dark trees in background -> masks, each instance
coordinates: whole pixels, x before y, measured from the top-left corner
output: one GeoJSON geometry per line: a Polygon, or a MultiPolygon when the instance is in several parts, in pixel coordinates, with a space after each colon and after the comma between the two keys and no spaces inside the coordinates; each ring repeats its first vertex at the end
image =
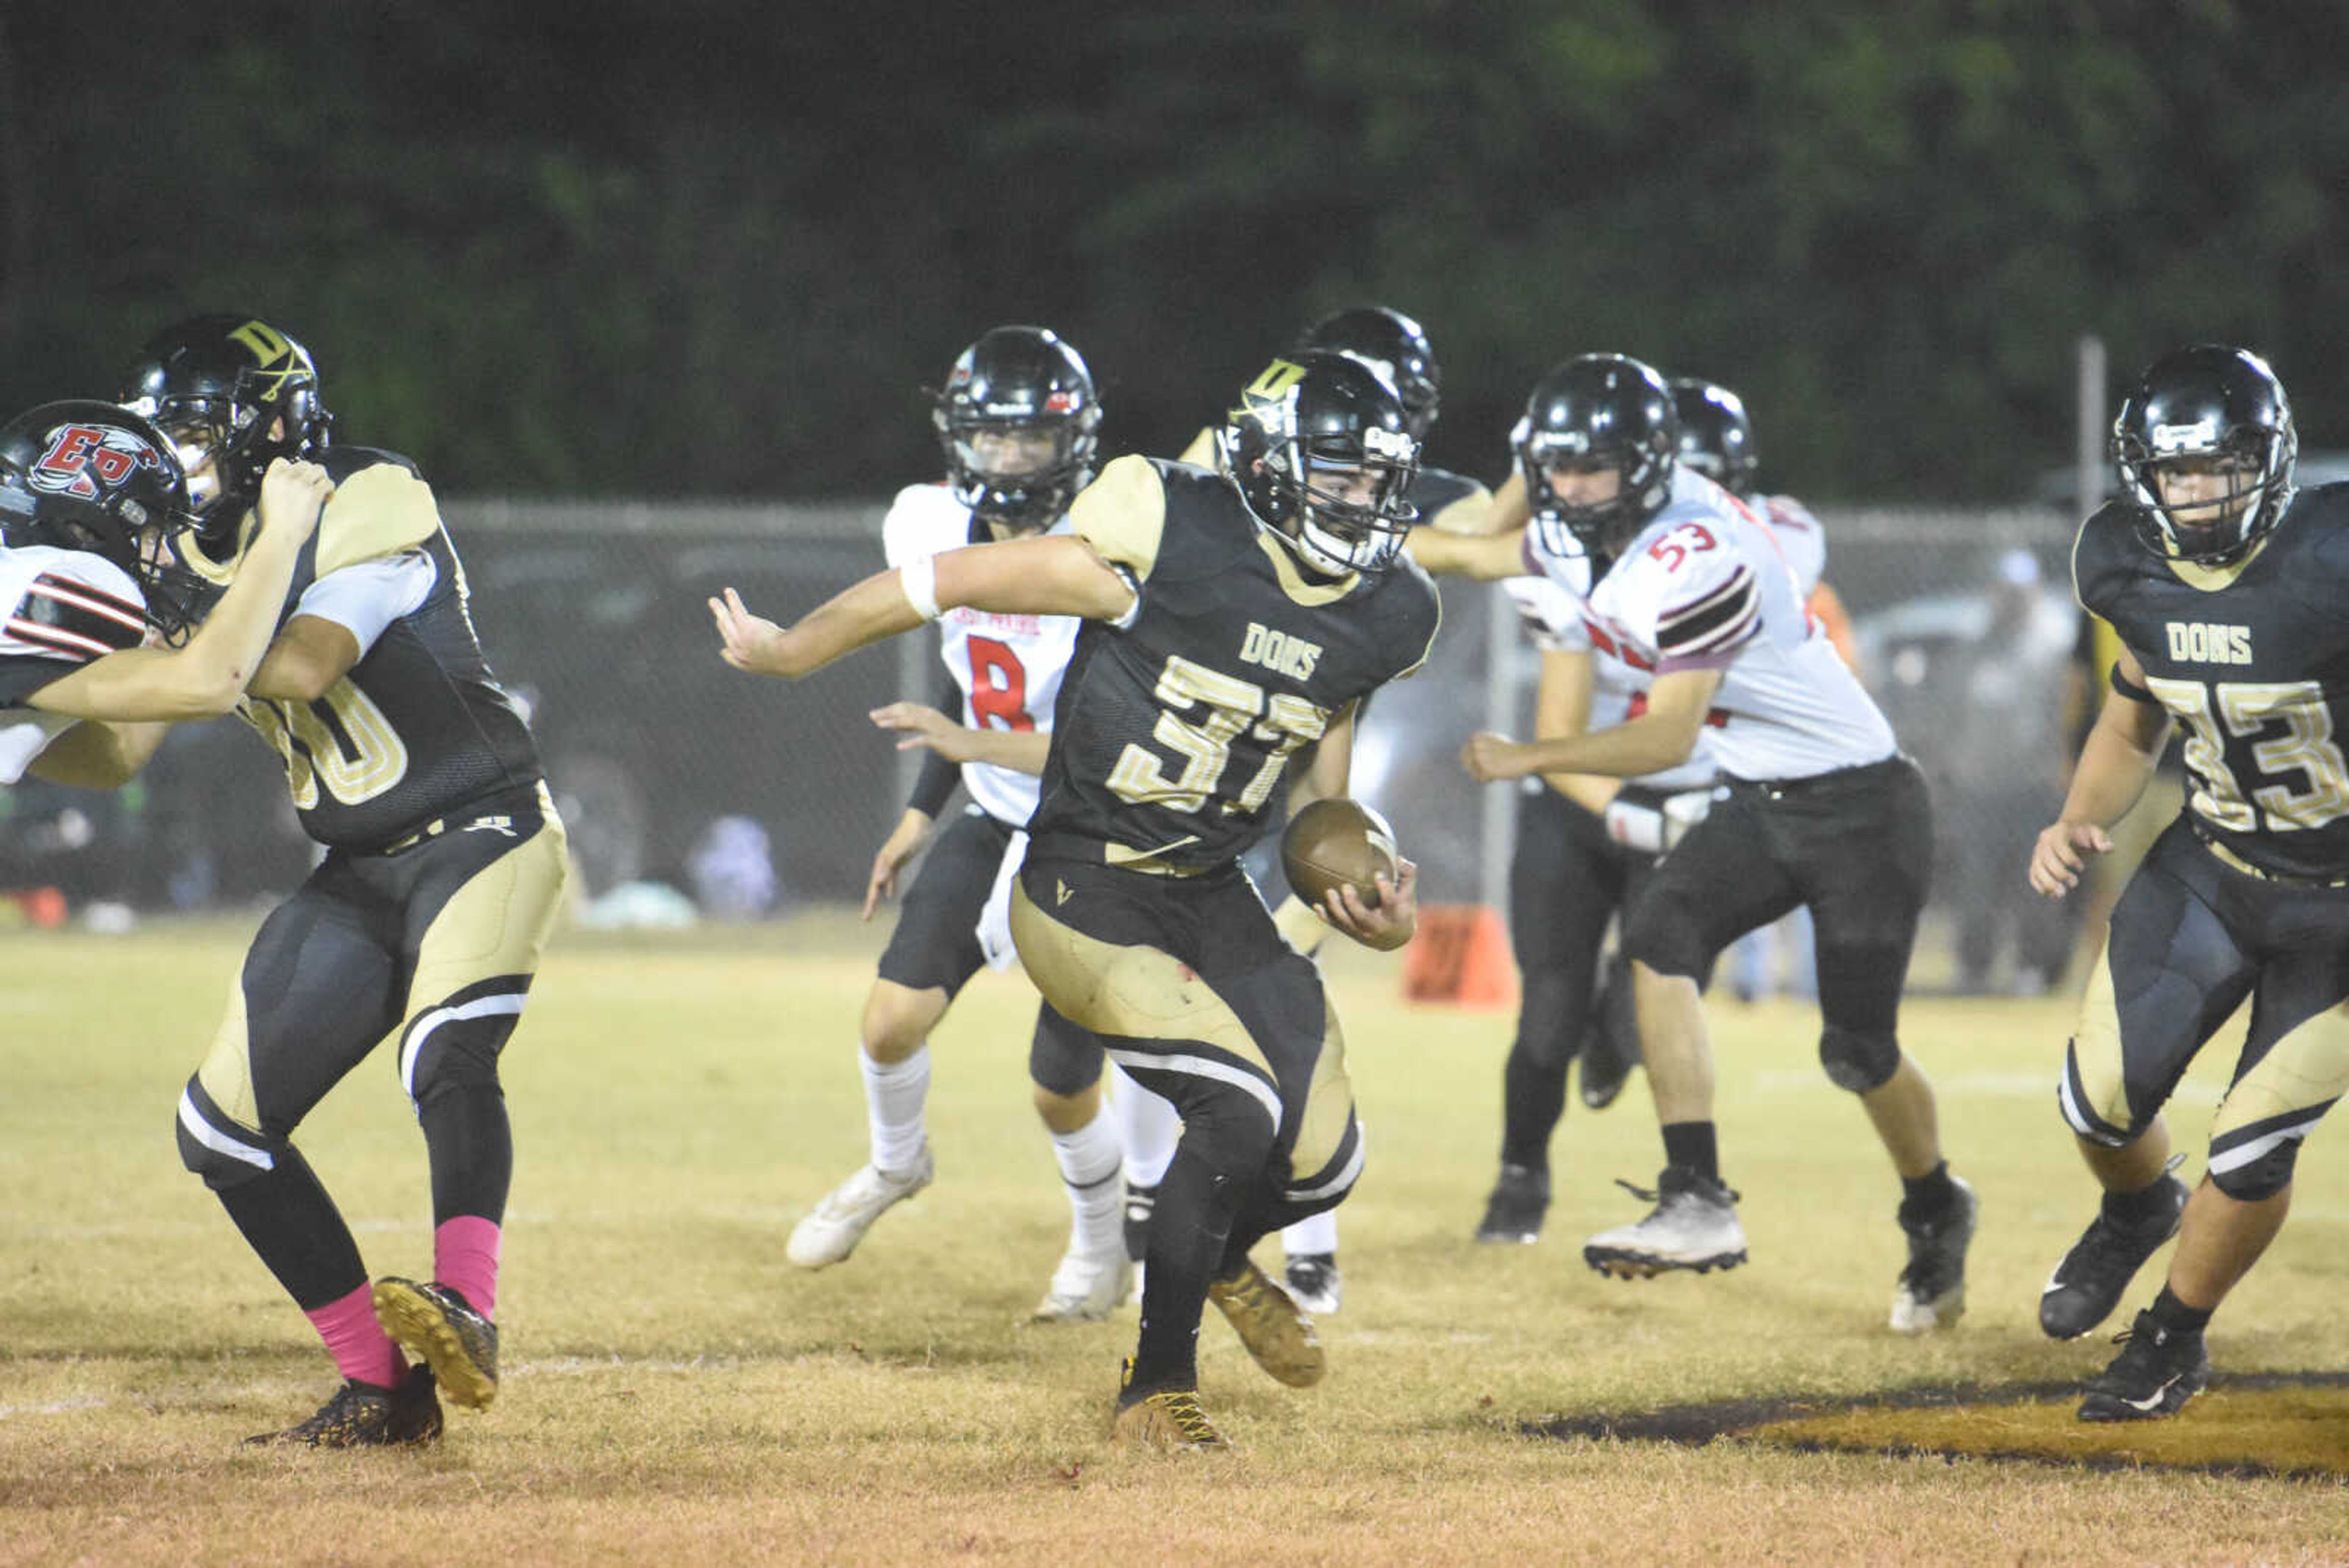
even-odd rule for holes
{"type": "Polygon", "coordinates": [[[0,404],[110,391],[147,329],[191,308],[253,307],[308,340],[348,437],[414,452],[445,487],[470,493],[872,495],[935,466],[920,390],[986,325],[1046,321],[1084,348],[1110,397],[1112,444],[1173,452],[1305,320],[1337,305],[1380,299],[1415,312],[1434,332],[1449,383],[1437,460],[1495,478],[1522,390],[1548,362],[1588,348],[1619,348],[1741,388],[1756,411],[1771,481],[1829,499],[1999,499],[2071,454],[2071,343],[2084,330],[2107,338],[2117,375],[2178,339],[2229,337],[2266,348],[2293,390],[2310,444],[2349,442],[2349,119],[2333,109],[2349,9],[2330,5],[1794,0],[1766,7],[1557,0],[1237,7],[1202,1],[962,9],[891,0],[833,8],[611,0],[563,19],[519,0],[399,7],[327,3],[0,12],[0,404]]]}

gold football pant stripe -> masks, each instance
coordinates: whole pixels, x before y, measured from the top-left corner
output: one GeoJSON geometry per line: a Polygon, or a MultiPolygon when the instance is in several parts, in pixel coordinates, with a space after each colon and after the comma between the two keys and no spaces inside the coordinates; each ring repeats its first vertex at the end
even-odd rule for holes
{"type": "MultiPolygon", "coordinates": [[[[1030,977],[1051,1005],[1067,1019],[1108,1039],[1110,1056],[1130,1069],[1182,1074],[1232,1085],[1263,1107],[1278,1133],[1282,1125],[1280,1088],[1269,1061],[1233,1008],[1190,968],[1160,948],[1112,944],[1077,930],[1037,906],[1015,880],[1011,918],[1014,940],[1030,977]],[[1199,1041],[1219,1055],[1119,1046],[1118,1041],[1199,1041]]],[[[1361,1154],[1359,1135],[1340,1172],[1329,1168],[1340,1154],[1354,1111],[1342,1030],[1324,993],[1324,1035],[1297,1125],[1290,1166],[1304,1179],[1341,1191],[1359,1171],[1361,1154]]],[[[1300,978],[1312,972],[1299,964],[1300,978]]]]}
{"type": "Polygon", "coordinates": [[[1204,980],[1173,955],[1155,947],[1114,945],[1078,930],[1037,907],[1015,879],[1011,914],[1013,938],[1029,976],[1050,1004],[1072,1023],[1106,1037],[1139,1040],[1197,1041],[1245,1065],[1160,1051],[1110,1051],[1123,1064],[1216,1078],[1239,1086],[1264,1106],[1277,1129],[1281,1122],[1277,1080],[1271,1065],[1237,1013],[1204,980]]]}

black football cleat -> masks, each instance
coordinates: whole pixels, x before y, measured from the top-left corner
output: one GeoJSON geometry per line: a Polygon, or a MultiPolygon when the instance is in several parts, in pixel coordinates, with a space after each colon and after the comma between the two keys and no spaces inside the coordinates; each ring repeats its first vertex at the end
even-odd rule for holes
{"type": "Polygon", "coordinates": [[[388,1334],[411,1354],[420,1356],[454,1403],[474,1409],[486,1408],[495,1398],[499,1386],[497,1326],[473,1308],[458,1290],[440,1283],[422,1283],[388,1276],[375,1282],[371,1299],[376,1316],[388,1334]]]}
{"type": "Polygon", "coordinates": [[[2131,1329],[2115,1337],[2124,1346],[2119,1355],[2086,1389],[2076,1417],[2084,1422],[2103,1423],[2158,1419],[2176,1415],[2190,1398],[2207,1386],[2210,1369],[2202,1333],[2163,1329],[2150,1310],[2138,1313],[2131,1329]]]}
{"type": "Polygon", "coordinates": [[[2038,1312],[2043,1333],[2054,1339],[2072,1339],[2087,1333],[2111,1315],[2138,1269],[2178,1230],[2189,1192],[2184,1181],[2166,1172],[2156,1184],[2160,1190],[2155,1212],[2137,1224],[2117,1222],[2102,1210],[2055,1268],[2043,1291],[2038,1312]]]}
{"type": "Polygon", "coordinates": [[[1505,1162],[1488,1200],[1486,1210],[1475,1236],[1477,1242],[1531,1244],[1538,1239],[1551,1196],[1548,1170],[1505,1162]]]}
{"type": "Polygon", "coordinates": [[[291,1428],[245,1438],[243,1446],[341,1449],[377,1446],[419,1446],[435,1442],[442,1433],[443,1420],[430,1368],[421,1365],[407,1367],[397,1387],[388,1388],[348,1379],[316,1414],[291,1428]]]}

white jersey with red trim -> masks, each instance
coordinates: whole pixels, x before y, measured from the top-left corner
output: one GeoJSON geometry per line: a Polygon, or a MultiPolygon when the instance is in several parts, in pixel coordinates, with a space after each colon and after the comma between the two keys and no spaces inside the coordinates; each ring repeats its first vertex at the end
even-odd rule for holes
{"type": "Polygon", "coordinates": [[[5,606],[5,619],[0,622],[0,784],[15,784],[51,741],[78,720],[22,706],[23,699],[74,669],[119,649],[139,647],[145,636],[144,597],[132,578],[114,563],[94,554],[47,546],[0,548],[0,606],[5,606]]]}
{"type": "Polygon", "coordinates": [[[1800,501],[1790,495],[1756,494],[1744,497],[1747,506],[1767,523],[1806,603],[1823,577],[1826,553],[1824,531],[1816,516],[1800,501]]]}
{"type": "MultiPolygon", "coordinates": [[[[1503,580],[1501,585],[1515,604],[1530,638],[1545,651],[1589,652],[1593,650],[1578,600],[1547,576],[1527,576],[1503,580]]],[[[1592,731],[1611,727],[1645,710],[1646,676],[1614,659],[1599,656],[1592,660],[1592,692],[1587,727],[1592,731]]],[[[1706,726],[1688,760],[1677,766],[1625,782],[1666,792],[1683,791],[1713,783],[1719,770],[1711,744],[1712,726],[1706,726]]]]}
{"type": "MultiPolygon", "coordinates": [[[[960,722],[973,728],[1049,733],[1061,681],[1072,654],[1081,621],[1072,617],[999,614],[957,607],[945,611],[938,619],[941,657],[964,696],[960,722]]],[[[908,486],[898,493],[884,523],[886,564],[895,567],[970,544],[971,512],[942,483],[908,486]]],[[[1040,778],[991,763],[969,763],[961,767],[962,781],[974,801],[992,817],[1016,828],[1025,827],[1039,800],[1040,778]]],[[[1047,532],[1065,535],[1071,526],[1063,516],[1047,532]]]]}
{"type": "Polygon", "coordinates": [[[1745,505],[1707,478],[1680,468],[1668,503],[1595,583],[1587,554],[1553,555],[1537,526],[1527,531],[1526,556],[1578,603],[1591,646],[1643,691],[1658,676],[1689,669],[1717,669],[1723,675],[1707,724],[1713,754],[1722,771],[1734,777],[1761,780],[1798,778],[1881,761],[1898,750],[1890,726],[1804,607],[1805,594],[1771,530],[1745,505]]]}

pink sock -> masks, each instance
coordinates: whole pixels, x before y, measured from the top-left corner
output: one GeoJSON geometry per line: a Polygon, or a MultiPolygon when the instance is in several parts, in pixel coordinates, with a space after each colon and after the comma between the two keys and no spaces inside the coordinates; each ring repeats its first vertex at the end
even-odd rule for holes
{"type": "Polygon", "coordinates": [[[325,1343],[343,1377],[383,1387],[396,1386],[405,1367],[405,1359],[393,1340],[384,1331],[372,1312],[370,1286],[363,1284],[349,1294],[324,1307],[305,1313],[325,1343]]]}
{"type": "Polygon", "coordinates": [[[440,1224],[435,1231],[435,1282],[451,1287],[463,1295],[467,1303],[486,1318],[494,1315],[502,1229],[496,1222],[479,1216],[458,1216],[440,1224]]]}

